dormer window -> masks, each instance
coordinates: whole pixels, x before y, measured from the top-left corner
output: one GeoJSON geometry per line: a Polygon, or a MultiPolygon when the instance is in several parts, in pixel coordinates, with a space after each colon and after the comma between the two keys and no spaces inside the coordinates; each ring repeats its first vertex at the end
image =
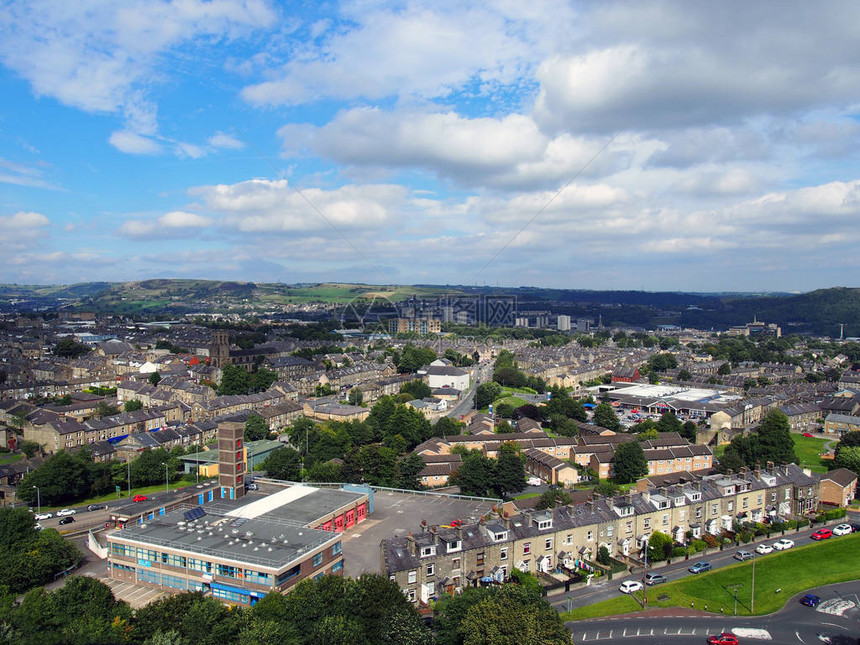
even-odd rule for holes
{"type": "Polygon", "coordinates": [[[434,556],[436,555],[436,548],[434,544],[430,546],[421,546],[421,558],[427,557],[434,556]]]}
{"type": "Polygon", "coordinates": [[[496,542],[504,541],[508,539],[508,535],[507,531],[503,531],[501,532],[497,532],[492,534],[493,540],[496,542]]]}
{"type": "Polygon", "coordinates": [[[447,552],[451,552],[460,551],[462,548],[462,540],[454,540],[447,543],[447,552]]]}
{"type": "Polygon", "coordinates": [[[634,515],[634,509],[633,505],[629,504],[621,504],[613,507],[615,511],[620,517],[625,517],[634,515]]]}
{"type": "Polygon", "coordinates": [[[544,519],[537,522],[539,531],[540,530],[544,530],[552,528],[552,519],[544,519]]]}
{"type": "Polygon", "coordinates": [[[675,507],[676,506],[680,506],[684,505],[684,498],[683,496],[673,497],[675,507]]]}

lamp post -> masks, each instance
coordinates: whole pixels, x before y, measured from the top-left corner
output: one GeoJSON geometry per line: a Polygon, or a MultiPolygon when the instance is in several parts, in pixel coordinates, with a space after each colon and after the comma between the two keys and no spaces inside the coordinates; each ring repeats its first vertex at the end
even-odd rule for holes
{"type": "Polygon", "coordinates": [[[40,490],[38,486],[34,485],[33,484],[33,488],[37,490],[37,513],[41,515],[41,513],[40,490]]]}
{"type": "Polygon", "coordinates": [[[753,558],[752,569],[752,582],[751,605],[751,614],[754,614],[754,604],[755,582],[755,558],[753,558]]]}
{"type": "Polygon", "coordinates": [[[130,460],[131,462],[130,455],[128,456],[127,457],[127,462],[128,474],[127,478],[128,482],[128,496],[130,500],[131,498],[131,485],[130,464],[130,460]]]}
{"type": "Polygon", "coordinates": [[[161,464],[165,466],[165,492],[169,494],[169,476],[168,465],[165,461],[161,464]]]}

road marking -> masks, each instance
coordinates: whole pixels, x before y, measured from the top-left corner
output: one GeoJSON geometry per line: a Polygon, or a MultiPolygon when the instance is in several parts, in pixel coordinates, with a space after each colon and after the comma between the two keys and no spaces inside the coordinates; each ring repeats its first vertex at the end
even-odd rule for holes
{"type": "Polygon", "coordinates": [[[798,631],[796,631],[795,634],[799,641],[800,639],[801,643],[803,643],[805,642],[801,637],[798,631]]]}
{"type": "Polygon", "coordinates": [[[836,624],[823,622],[822,624],[825,625],[831,626],[837,628],[842,628],[842,626],[836,624]]]}

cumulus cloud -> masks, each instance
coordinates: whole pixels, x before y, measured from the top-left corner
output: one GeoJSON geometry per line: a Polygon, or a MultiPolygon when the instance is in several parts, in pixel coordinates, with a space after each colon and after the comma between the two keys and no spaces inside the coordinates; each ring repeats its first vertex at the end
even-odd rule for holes
{"type": "Polygon", "coordinates": [[[339,28],[320,31],[318,22],[310,25],[310,35],[315,39],[291,54],[282,65],[271,70],[269,80],[246,87],[241,95],[254,105],[296,104],[326,97],[378,99],[389,96],[432,98],[447,96],[467,85],[477,85],[482,92],[521,82],[525,71],[562,37],[559,23],[571,20],[574,10],[556,3],[536,2],[530,7],[521,7],[514,3],[464,3],[440,1],[427,5],[411,1],[395,6],[383,2],[346,3],[340,7],[339,28]]]}
{"type": "MultiPolygon", "coordinates": [[[[169,69],[162,67],[165,54],[183,43],[230,39],[271,24],[276,16],[264,0],[220,0],[216,2],[155,0],[135,0],[119,3],[106,3],[99,0],[82,0],[70,3],[59,0],[31,0],[6,4],[0,18],[0,61],[28,81],[36,96],[49,96],[66,105],[92,113],[120,114],[125,118],[127,131],[137,134],[153,134],[155,127],[155,106],[143,89],[169,69]]],[[[121,150],[139,154],[144,144],[114,132],[110,142],[121,150]]],[[[151,142],[146,153],[154,152],[151,142]]]]}
{"type": "Polygon", "coordinates": [[[396,210],[405,200],[408,189],[395,185],[372,185],[362,186],[350,185],[331,190],[313,188],[305,189],[299,193],[291,188],[286,180],[252,180],[230,185],[203,186],[190,189],[190,194],[198,198],[203,208],[221,215],[224,225],[246,233],[263,233],[270,232],[299,233],[322,230],[331,231],[332,225],[340,229],[359,229],[371,231],[393,222],[396,210]]]}
{"type": "Polygon", "coordinates": [[[50,220],[45,216],[39,213],[22,211],[8,217],[0,217],[0,228],[17,231],[31,230],[45,227],[50,225],[50,220]]]}
{"type": "MultiPolygon", "coordinates": [[[[544,136],[530,117],[518,114],[497,118],[465,118],[453,112],[384,111],[377,108],[358,108],[340,112],[330,122],[320,127],[290,124],[282,127],[278,133],[284,143],[284,154],[293,155],[307,151],[351,167],[377,166],[393,169],[408,167],[427,169],[458,184],[520,188],[558,184],[560,180],[569,179],[595,157],[605,143],[605,139],[575,137],[564,133],[552,138],[544,136]]],[[[628,155],[620,144],[608,151],[589,167],[586,176],[606,172],[618,167],[628,155]]]]}
{"type": "Polygon", "coordinates": [[[193,229],[205,229],[211,226],[213,222],[211,218],[184,211],[171,211],[155,219],[131,219],[124,222],[117,231],[118,235],[130,237],[172,236],[193,234],[193,229]]]}
{"type": "Polygon", "coordinates": [[[548,129],[604,130],[625,127],[642,129],[734,123],[748,117],[765,114],[783,115],[834,103],[850,105],[858,99],[860,45],[856,25],[860,23],[860,7],[852,3],[840,3],[837,11],[822,12],[805,2],[782,3],[777,11],[768,3],[733,4],[707,3],[692,4],[680,1],[669,0],[637,5],[619,2],[595,4],[586,19],[593,29],[587,50],[559,54],[543,61],[536,74],[541,87],[536,104],[537,119],[548,129]]]}

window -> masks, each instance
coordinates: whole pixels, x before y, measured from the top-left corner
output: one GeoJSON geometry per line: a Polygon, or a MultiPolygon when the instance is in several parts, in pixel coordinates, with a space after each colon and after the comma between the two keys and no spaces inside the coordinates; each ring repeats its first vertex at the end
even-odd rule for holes
{"type": "Polygon", "coordinates": [[[433,576],[435,572],[435,564],[433,563],[428,563],[425,567],[425,575],[428,576],[433,576]]]}
{"type": "Polygon", "coordinates": [[[613,535],[614,530],[614,526],[609,524],[606,528],[606,533],[607,537],[612,537],[613,535]]]}
{"type": "Polygon", "coordinates": [[[669,514],[665,514],[665,512],[662,517],[662,524],[665,526],[667,526],[669,522],[669,514]]]}
{"type": "Polygon", "coordinates": [[[786,488],[785,491],[785,500],[789,500],[791,496],[791,492],[789,488],[786,488]]]}
{"type": "Polygon", "coordinates": [[[593,541],[594,537],[594,532],[593,530],[589,530],[587,534],[587,541],[593,541]]]}
{"type": "Polygon", "coordinates": [[[412,570],[408,572],[408,584],[412,584],[416,583],[417,579],[417,570],[412,570]]]}
{"type": "Polygon", "coordinates": [[[409,589],[404,592],[409,602],[414,603],[416,602],[416,591],[413,589],[409,589]]]}
{"type": "Polygon", "coordinates": [[[319,553],[313,556],[313,567],[315,568],[321,565],[323,561],[323,557],[322,553],[319,553]]]}
{"type": "Polygon", "coordinates": [[[761,506],[763,502],[763,497],[760,493],[757,497],[757,505],[761,506]]]}
{"type": "Polygon", "coordinates": [[[433,596],[435,593],[435,584],[432,580],[426,584],[427,592],[429,596],[433,596]]]}
{"type": "Polygon", "coordinates": [[[697,507],[695,510],[695,514],[696,518],[700,519],[702,516],[702,507],[697,507]]]}
{"type": "Polygon", "coordinates": [[[748,497],[744,497],[742,500],[742,507],[743,509],[747,509],[748,507],[748,497]]]}
{"type": "Polygon", "coordinates": [[[523,546],[523,553],[526,554],[530,554],[531,550],[531,547],[530,542],[526,542],[523,546]]]}
{"type": "Polygon", "coordinates": [[[456,540],[447,543],[447,552],[454,552],[458,551],[462,549],[462,540],[456,540]]]}
{"type": "Polygon", "coordinates": [[[712,504],[712,515],[714,515],[714,516],[718,514],[718,504],[712,504]]]}
{"type": "Polygon", "coordinates": [[[479,566],[483,566],[484,562],[484,556],[485,556],[484,552],[481,552],[476,554],[476,565],[479,566]]]}
{"type": "Polygon", "coordinates": [[[728,512],[732,512],[734,508],[734,502],[732,501],[728,501],[727,506],[727,510],[728,512]]]}
{"type": "Polygon", "coordinates": [[[423,546],[421,549],[421,558],[425,557],[434,556],[436,553],[436,546],[423,546]]]}
{"type": "Polygon", "coordinates": [[[461,558],[457,557],[459,558],[453,558],[452,561],[452,569],[460,569],[461,567],[461,558]]]}
{"type": "Polygon", "coordinates": [[[332,546],[332,554],[333,556],[339,554],[342,550],[342,544],[340,541],[338,542],[332,546]]]}
{"type": "Polygon", "coordinates": [[[493,540],[496,542],[503,541],[507,540],[507,535],[508,535],[507,531],[503,531],[505,532],[501,532],[495,533],[493,535],[493,540]]]}
{"type": "Polygon", "coordinates": [[[777,498],[777,493],[776,491],[772,491],[771,494],[771,502],[776,502],[777,498]]]}
{"type": "Polygon", "coordinates": [[[545,550],[551,550],[552,548],[552,538],[546,538],[545,543],[545,550]]]}
{"type": "Polygon", "coordinates": [[[500,560],[504,560],[503,561],[508,559],[508,549],[507,547],[500,549],[500,560]]]}
{"type": "Polygon", "coordinates": [[[546,519],[538,522],[538,529],[540,530],[544,530],[552,528],[552,519],[546,519]]]}
{"type": "Polygon", "coordinates": [[[632,521],[628,521],[627,523],[626,521],[626,533],[629,534],[633,532],[633,523],[632,521]]]}
{"type": "Polygon", "coordinates": [[[644,520],[643,525],[645,530],[649,530],[650,528],[650,518],[646,517],[644,520]]]}
{"type": "Polygon", "coordinates": [[[523,563],[522,571],[525,572],[529,572],[530,570],[530,560],[524,560],[523,563]]]}

